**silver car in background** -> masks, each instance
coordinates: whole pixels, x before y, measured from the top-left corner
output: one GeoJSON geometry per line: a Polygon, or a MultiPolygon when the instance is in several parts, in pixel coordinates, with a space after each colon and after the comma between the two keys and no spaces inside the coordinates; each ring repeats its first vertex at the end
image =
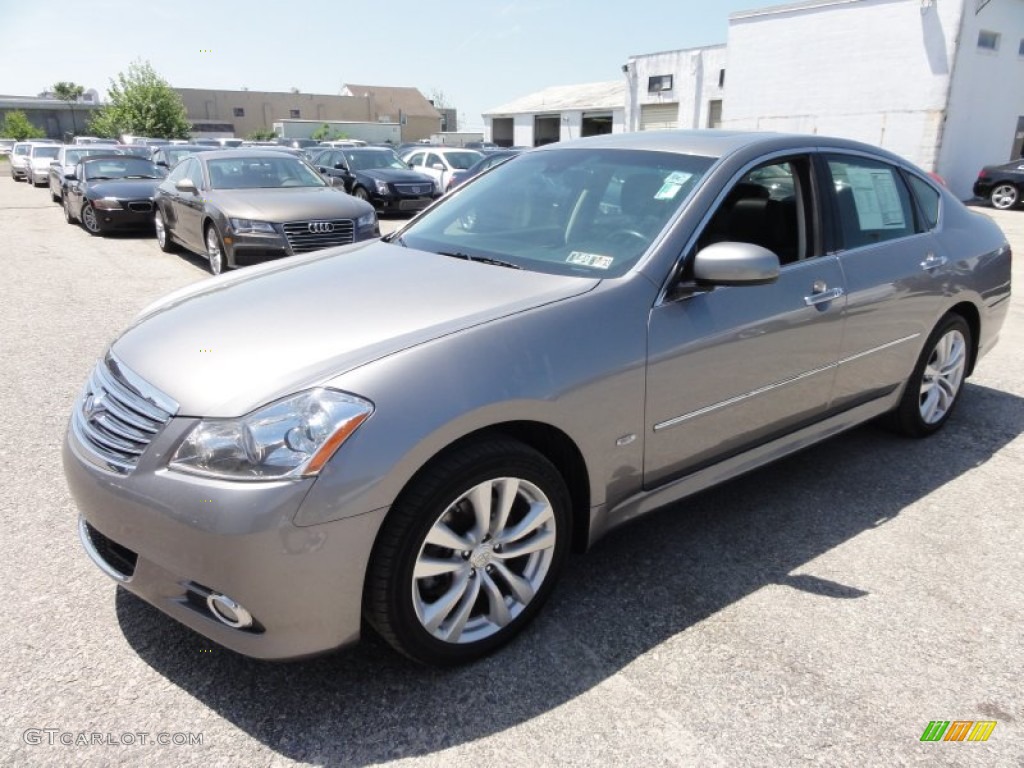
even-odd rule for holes
{"type": "Polygon", "coordinates": [[[65,145],[61,146],[55,158],[50,164],[48,171],[48,178],[51,200],[56,203],[63,203],[63,197],[67,184],[67,176],[74,173],[75,167],[82,158],[95,155],[117,155],[121,153],[117,146],[93,143],[86,145],[65,145]]]}
{"type": "Polygon", "coordinates": [[[621,134],[555,144],[526,153],[465,185],[387,238],[268,264],[179,290],[145,310],[99,360],[74,407],[64,450],[66,476],[80,511],[80,541],[95,563],[122,586],[204,635],[240,653],[262,658],[302,657],[354,642],[369,625],[401,652],[423,663],[447,665],[475,659],[505,644],[532,619],[549,595],[570,549],[584,549],[620,524],[880,416],[908,436],[925,437],[946,424],[978,359],[994,346],[1009,306],[1011,253],[1002,232],[902,158],[862,144],[822,137],[701,131],[621,134]]]}

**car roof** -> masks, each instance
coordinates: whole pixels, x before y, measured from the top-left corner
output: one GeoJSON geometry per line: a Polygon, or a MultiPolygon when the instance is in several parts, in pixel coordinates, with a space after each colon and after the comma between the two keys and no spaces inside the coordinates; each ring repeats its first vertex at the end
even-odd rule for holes
{"type": "Polygon", "coordinates": [[[201,153],[204,160],[246,158],[260,158],[289,156],[301,159],[301,154],[288,151],[293,148],[283,147],[239,147],[241,148],[221,149],[201,153]]]}
{"type": "Polygon", "coordinates": [[[866,152],[885,158],[899,165],[908,165],[906,160],[884,149],[852,140],[818,135],[712,130],[682,130],[650,131],[610,134],[549,144],[530,150],[534,152],[554,149],[587,147],[596,148],[645,150],[711,157],[721,157],[754,148],[764,151],[770,151],[814,147],[822,149],[853,150],[866,152]]]}
{"type": "Polygon", "coordinates": [[[153,162],[148,158],[136,155],[122,153],[120,154],[105,154],[88,156],[83,158],[78,162],[85,163],[90,163],[95,161],[116,159],[117,160],[121,160],[129,158],[140,160],[146,162],[153,162]]]}

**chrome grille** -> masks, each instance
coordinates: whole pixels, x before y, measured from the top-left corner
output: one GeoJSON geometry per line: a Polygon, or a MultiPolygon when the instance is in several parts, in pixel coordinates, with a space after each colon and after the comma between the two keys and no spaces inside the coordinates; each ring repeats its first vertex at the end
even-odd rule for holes
{"type": "Polygon", "coordinates": [[[334,246],[349,244],[354,242],[354,222],[349,219],[338,219],[334,220],[321,220],[290,222],[283,224],[285,235],[293,253],[303,253],[334,246]]]}
{"type": "Polygon", "coordinates": [[[430,195],[433,191],[433,184],[424,182],[416,184],[397,183],[392,185],[399,194],[408,195],[430,195]]]}
{"type": "Polygon", "coordinates": [[[137,465],[139,458],[151,441],[178,409],[177,403],[151,387],[109,355],[95,367],[73,411],[71,424],[75,435],[95,465],[126,475],[137,465]]]}

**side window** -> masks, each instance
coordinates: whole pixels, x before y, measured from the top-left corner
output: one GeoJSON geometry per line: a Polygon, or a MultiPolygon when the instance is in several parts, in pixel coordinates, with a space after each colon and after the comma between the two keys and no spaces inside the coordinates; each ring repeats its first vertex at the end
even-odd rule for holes
{"type": "Polygon", "coordinates": [[[775,253],[783,266],[817,255],[813,239],[810,193],[810,161],[807,156],[775,161],[757,167],[747,173],[732,186],[698,240],[698,250],[718,242],[746,242],[761,246],[775,253]]]}
{"type": "Polygon", "coordinates": [[[422,166],[423,152],[416,152],[411,155],[406,163],[411,166],[422,166]]]}
{"type": "Polygon", "coordinates": [[[836,201],[843,247],[847,249],[861,247],[909,236],[915,234],[915,223],[910,195],[897,169],[883,162],[859,157],[833,155],[826,157],[836,201]]]}
{"type": "Polygon", "coordinates": [[[193,160],[190,164],[188,175],[195,185],[197,190],[201,190],[205,188],[205,185],[203,179],[202,167],[200,161],[193,160]]]}
{"type": "Polygon", "coordinates": [[[938,221],[941,195],[932,185],[914,174],[908,174],[911,188],[925,219],[926,230],[933,230],[937,225],[938,221]]]}
{"type": "Polygon", "coordinates": [[[172,183],[175,183],[186,177],[191,166],[195,161],[187,159],[175,167],[168,176],[167,180],[172,183]]]}
{"type": "Polygon", "coordinates": [[[439,164],[444,165],[443,161],[439,156],[434,153],[428,153],[425,164],[428,168],[432,168],[435,164],[439,164]]]}

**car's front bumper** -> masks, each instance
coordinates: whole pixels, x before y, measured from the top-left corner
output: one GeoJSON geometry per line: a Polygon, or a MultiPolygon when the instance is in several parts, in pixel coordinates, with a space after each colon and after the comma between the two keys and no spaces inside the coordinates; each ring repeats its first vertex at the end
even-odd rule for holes
{"type": "Polygon", "coordinates": [[[102,209],[94,207],[96,218],[102,231],[131,230],[154,228],[154,208],[152,203],[148,201],[124,201],[122,209],[102,209]]]}
{"type": "Polygon", "coordinates": [[[386,213],[408,213],[421,211],[433,203],[441,195],[406,196],[393,194],[371,197],[371,202],[377,210],[386,213]]]}
{"type": "Polygon", "coordinates": [[[296,658],[320,653],[356,641],[360,632],[363,579],[373,542],[386,509],[324,524],[300,527],[292,522],[313,480],[250,483],[210,480],[165,469],[168,454],[196,420],[172,419],[155,439],[130,475],[117,474],[97,467],[71,428],[64,443],[64,467],[67,481],[82,518],[80,530],[86,550],[99,566],[128,590],[213,641],[245,655],[267,659],[296,658]],[[236,629],[215,618],[207,599],[211,593],[225,595],[251,614],[253,626],[236,629]]]}

